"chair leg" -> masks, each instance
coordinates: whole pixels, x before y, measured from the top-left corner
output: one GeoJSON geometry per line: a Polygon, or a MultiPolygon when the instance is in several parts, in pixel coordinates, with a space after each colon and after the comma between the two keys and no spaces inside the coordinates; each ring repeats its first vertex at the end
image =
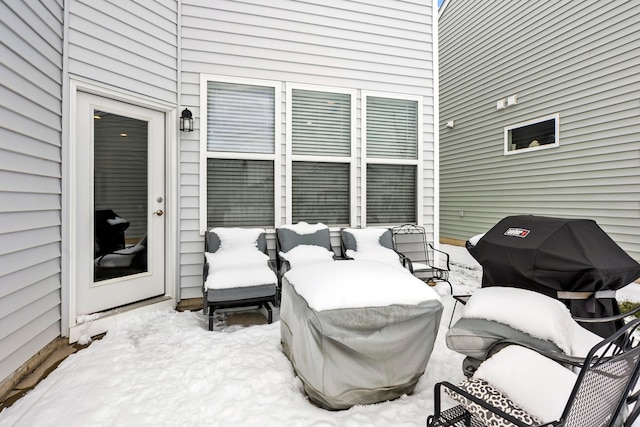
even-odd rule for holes
{"type": "Polygon", "coordinates": [[[213,306],[209,306],[208,325],[208,327],[209,331],[213,331],[214,321],[214,308],[213,306]]]}
{"type": "Polygon", "coordinates": [[[271,324],[273,320],[273,314],[272,309],[268,301],[262,305],[266,308],[266,309],[268,313],[268,323],[271,324]]]}
{"type": "Polygon", "coordinates": [[[450,281],[449,280],[445,280],[449,285],[451,293],[452,296],[453,294],[453,287],[450,281]]]}

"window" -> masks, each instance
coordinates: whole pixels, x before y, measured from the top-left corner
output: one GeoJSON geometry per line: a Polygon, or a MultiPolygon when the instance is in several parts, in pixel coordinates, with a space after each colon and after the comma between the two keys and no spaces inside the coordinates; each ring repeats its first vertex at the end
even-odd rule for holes
{"type": "Polygon", "coordinates": [[[505,145],[504,149],[505,155],[542,149],[557,147],[559,146],[559,114],[541,118],[515,125],[505,127],[504,132],[505,145]]]}
{"type": "Polygon", "coordinates": [[[365,216],[367,225],[408,223],[416,223],[421,214],[421,204],[417,203],[422,197],[422,172],[419,167],[422,159],[422,99],[418,97],[391,97],[364,92],[363,97],[363,149],[366,154],[363,158],[366,196],[365,216]]]}
{"type": "Polygon", "coordinates": [[[341,89],[320,89],[303,85],[290,85],[287,92],[288,98],[288,141],[290,152],[290,178],[287,219],[294,223],[301,221],[313,223],[322,222],[331,226],[349,226],[352,222],[352,193],[354,150],[355,109],[353,100],[356,94],[352,91],[341,89]]]}
{"type": "Polygon", "coordinates": [[[278,198],[276,192],[277,187],[274,173],[277,169],[278,147],[276,143],[276,131],[275,118],[279,116],[279,83],[261,82],[238,79],[217,78],[203,75],[201,79],[201,88],[207,92],[201,95],[201,111],[206,120],[201,125],[201,135],[203,158],[201,173],[201,222],[203,230],[218,226],[256,226],[270,228],[275,226],[275,202],[278,198]]]}
{"type": "MultiPolygon", "coordinates": [[[[402,95],[352,89],[209,75],[201,75],[200,134],[199,216],[201,232],[217,226],[275,228],[283,223],[322,222],[333,228],[348,226],[386,225],[421,222],[424,208],[423,125],[423,100],[421,96],[402,95]],[[280,99],[284,91],[286,99],[280,99]]],[[[190,134],[181,135],[185,144],[189,143],[190,134]]],[[[183,170],[183,176],[188,180],[190,170],[183,170]]]]}

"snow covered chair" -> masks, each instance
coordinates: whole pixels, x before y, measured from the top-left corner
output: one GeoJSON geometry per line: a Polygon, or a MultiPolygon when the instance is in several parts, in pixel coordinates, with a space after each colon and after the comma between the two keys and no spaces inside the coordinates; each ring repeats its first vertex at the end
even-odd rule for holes
{"type": "Polygon", "coordinates": [[[580,364],[591,348],[603,338],[578,324],[572,317],[568,309],[562,302],[534,291],[517,288],[498,287],[480,288],[470,297],[465,306],[461,318],[448,330],[445,338],[447,347],[466,356],[463,367],[464,374],[470,376],[477,366],[500,347],[514,342],[526,346],[557,360],[563,359],[567,363],[580,364]]]}
{"type": "Polygon", "coordinates": [[[424,227],[411,224],[406,224],[392,228],[393,246],[395,250],[404,253],[410,259],[409,268],[414,275],[420,279],[430,284],[438,282],[447,282],[453,295],[453,287],[449,280],[450,267],[449,262],[449,255],[442,251],[435,249],[432,244],[428,243],[427,238],[426,231],[424,227]],[[442,266],[433,261],[430,252],[441,261],[442,266]],[[404,248],[400,251],[400,246],[404,248]],[[406,247],[411,249],[403,249],[406,247]]]}
{"type": "Polygon", "coordinates": [[[341,247],[343,256],[348,259],[377,261],[400,267],[409,268],[411,261],[404,255],[396,251],[394,247],[391,230],[387,229],[373,228],[358,229],[350,228],[343,228],[341,231],[341,247]]]}
{"type": "Polygon", "coordinates": [[[214,310],[221,308],[241,307],[257,305],[266,308],[268,315],[268,323],[272,322],[272,308],[270,304],[276,304],[277,283],[278,279],[273,265],[270,261],[267,252],[265,230],[260,228],[224,228],[220,227],[205,232],[205,258],[203,274],[203,314],[208,315],[209,325],[209,330],[213,330],[214,318],[214,310]]]}
{"type": "Polygon", "coordinates": [[[282,348],[302,382],[305,393],[316,405],[333,410],[346,409],[354,405],[376,403],[411,393],[425,369],[432,352],[443,308],[439,295],[404,268],[370,260],[335,260],[331,252],[328,228],[316,225],[302,224],[285,228],[297,232],[286,236],[278,229],[283,268],[281,305],[280,310],[282,348]]]}
{"type": "Polygon", "coordinates": [[[623,339],[634,335],[640,324],[640,319],[636,319],[608,338],[600,341],[588,353],[578,374],[533,350],[516,345],[509,345],[481,364],[473,376],[456,386],[448,382],[436,383],[434,394],[434,415],[427,417],[427,427],[454,426],[531,426],[598,427],[618,425],[631,426],[638,415],[634,411],[627,417],[627,404],[636,404],[637,397],[628,398],[637,380],[640,363],[640,348],[635,341],[623,339]],[[443,392],[457,402],[457,406],[444,410],[442,403],[443,392]]]}

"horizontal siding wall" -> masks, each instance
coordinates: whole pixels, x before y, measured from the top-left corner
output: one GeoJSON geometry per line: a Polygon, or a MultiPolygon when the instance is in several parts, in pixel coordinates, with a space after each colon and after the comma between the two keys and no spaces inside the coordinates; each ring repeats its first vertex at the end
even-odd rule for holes
{"type": "MultiPolygon", "coordinates": [[[[281,127],[282,161],[284,166],[285,141],[286,83],[298,83],[358,89],[357,104],[360,109],[360,90],[367,90],[424,96],[424,223],[432,227],[434,214],[433,173],[433,81],[431,3],[420,1],[357,1],[353,0],[309,1],[276,0],[268,2],[256,1],[232,1],[184,0],[182,6],[182,103],[194,113],[196,132],[181,135],[181,276],[182,298],[201,297],[203,239],[199,232],[199,137],[200,74],[211,74],[283,82],[281,127]]],[[[285,179],[283,173],[282,184],[283,210],[280,215],[284,222],[285,179]]],[[[334,232],[333,243],[339,250],[339,241],[334,232]]],[[[270,235],[269,246],[274,249],[273,239],[270,235]]],[[[361,115],[358,110],[358,134],[361,115]]]]}
{"type": "Polygon", "coordinates": [[[177,0],[151,0],[143,2],[96,0],[70,0],[69,35],[69,72],[72,77],[81,77],[131,93],[171,103],[177,103],[177,0]]]}
{"type": "Polygon", "coordinates": [[[440,75],[441,237],[464,239],[485,231],[506,215],[527,214],[593,219],[635,259],[640,260],[640,64],[640,6],[636,1],[603,2],[597,1],[540,3],[499,1],[487,3],[451,0],[440,17],[440,75]],[[560,147],[540,151],[504,156],[503,127],[555,114],[560,114],[560,147]],[[517,94],[517,105],[497,111],[496,101],[517,94]],[[446,123],[452,120],[455,128],[447,128],[446,123]]]}
{"type": "Polygon", "coordinates": [[[61,281],[60,277],[61,235],[61,150],[63,15],[61,2],[20,2],[8,0],[0,2],[0,33],[3,39],[0,48],[0,184],[0,383],[61,333],[61,281]]]}

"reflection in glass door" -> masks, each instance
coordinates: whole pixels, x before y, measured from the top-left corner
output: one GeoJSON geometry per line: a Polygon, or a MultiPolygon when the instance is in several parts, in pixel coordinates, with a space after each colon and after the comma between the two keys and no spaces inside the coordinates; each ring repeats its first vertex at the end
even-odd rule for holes
{"type": "Polygon", "coordinates": [[[94,129],[94,282],[147,272],[148,216],[148,122],[95,109],[93,116],[94,129]]]}

